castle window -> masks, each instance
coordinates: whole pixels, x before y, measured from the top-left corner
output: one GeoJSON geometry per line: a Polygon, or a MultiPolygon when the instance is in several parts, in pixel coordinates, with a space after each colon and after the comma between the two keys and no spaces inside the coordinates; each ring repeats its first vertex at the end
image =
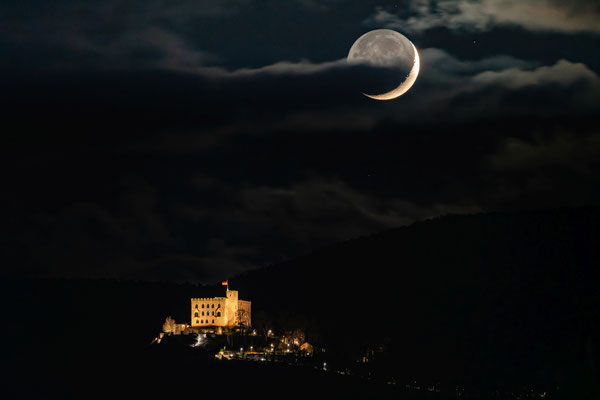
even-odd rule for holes
{"type": "Polygon", "coordinates": [[[212,304],[212,308],[215,308],[215,306],[216,305],[212,304]]]}
{"type": "Polygon", "coordinates": [[[204,308],[204,304],[203,303],[201,307],[204,308]]]}
{"type": "Polygon", "coordinates": [[[214,323],[214,319],[213,318],[212,323],[214,323]]]}
{"type": "Polygon", "coordinates": [[[212,312],[212,316],[216,315],[215,314],[213,310],[212,312]]]}
{"type": "Polygon", "coordinates": [[[196,324],[199,324],[199,322],[200,321],[196,320],[196,324]]]}
{"type": "Polygon", "coordinates": [[[198,304],[196,304],[195,307],[195,309],[198,309],[198,304]]]}
{"type": "Polygon", "coordinates": [[[198,317],[198,312],[195,312],[194,316],[197,317],[198,317]]]}
{"type": "Polygon", "coordinates": [[[204,316],[204,310],[202,313],[202,316],[204,316]]]}
{"type": "Polygon", "coordinates": [[[220,317],[221,316],[221,312],[217,312],[217,317],[220,317]]]}

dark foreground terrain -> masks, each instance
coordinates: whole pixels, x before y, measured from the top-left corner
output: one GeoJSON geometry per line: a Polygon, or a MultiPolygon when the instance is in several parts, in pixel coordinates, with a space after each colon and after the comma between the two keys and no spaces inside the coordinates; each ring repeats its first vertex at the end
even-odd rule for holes
{"type": "Polygon", "coordinates": [[[398,399],[415,400],[458,399],[575,399],[594,398],[584,391],[579,393],[553,388],[547,392],[514,393],[509,390],[499,389],[493,392],[471,388],[457,388],[439,384],[436,391],[428,390],[427,386],[417,384],[411,387],[404,384],[390,384],[380,380],[344,375],[334,371],[325,371],[321,368],[287,365],[276,362],[262,362],[238,360],[216,360],[204,351],[176,345],[159,345],[140,349],[101,353],[89,348],[81,348],[78,355],[44,354],[24,354],[13,361],[5,374],[6,382],[2,390],[8,389],[7,398],[34,399],[151,399],[235,396],[236,398],[261,399],[305,399],[309,398],[340,399],[398,399]]]}
{"type": "Polygon", "coordinates": [[[331,397],[398,396],[402,398],[456,398],[456,387],[466,388],[461,398],[479,399],[524,397],[524,393],[550,399],[599,399],[598,372],[600,356],[600,209],[583,208],[445,217],[342,243],[305,256],[229,279],[230,287],[252,302],[254,330],[272,329],[279,334],[291,329],[301,329],[310,343],[325,348],[330,371],[357,367],[357,359],[369,358],[360,375],[372,376],[372,380],[309,369],[241,362],[219,362],[186,346],[149,346],[169,314],[179,323],[189,322],[189,298],[223,296],[224,287],[134,282],[76,280],[3,280],[0,289],[5,307],[1,352],[9,367],[6,386],[15,398],[154,398],[257,393],[266,398],[305,397],[327,392],[331,397]],[[419,386],[444,387],[442,393],[399,389],[416,380],[419,386]],[[384,384],[395,379],[400,385],[384,384]]]}
{"type": "Polygon", "coordinates": [[[143,350],[101,354],[82,348],[80,356],[64,358],[57,354],[55,358],[29,356],[21,359],[12,365],[8,375],[10,398],[67,399],[150,399],[183,398],[229,397],[270,399],[322,397],[327,398],[366,398],[372,396],[379,398],[396,398],[401,393],[405,399],[429,399],[446,398],[424,391],[419,393],[381,383],[373,383],[361,378],[351,377],[306,367],[295,367],[278,363],[243,361],[221,361],[212,359],[207,353],[169,346],[155,346],[143,350]]]}

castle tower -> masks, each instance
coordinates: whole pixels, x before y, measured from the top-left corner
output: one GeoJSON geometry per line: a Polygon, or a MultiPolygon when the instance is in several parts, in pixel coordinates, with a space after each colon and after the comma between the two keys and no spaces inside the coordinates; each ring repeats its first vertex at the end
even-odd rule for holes
{"type": "Polygon", "coordinates": [[[225,313],[225,317],[226,325],[231,327],[235,326],[237,322],[236,319],[238,308],[238,291],[232,290],[227,289],[226,294],[226,300],[227,298],[225,313]]]}

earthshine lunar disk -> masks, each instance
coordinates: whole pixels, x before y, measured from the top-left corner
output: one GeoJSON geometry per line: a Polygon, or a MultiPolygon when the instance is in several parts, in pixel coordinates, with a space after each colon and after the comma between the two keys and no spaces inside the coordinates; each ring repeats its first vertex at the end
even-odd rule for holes
{"type": "Polygon", "coordinates": [[[351,63],[364,63],[375,66],[395,68],[397,66],[401,70],[403,65],[410,67],[410,71],[395,89],[382,94],[371,94],[363,93],[363,95],[376,100],[392,100],[406,93],[416,81],[420,68],[420,60],[418,52],[413,43],[401,34],[395,31],[387,29],[379,29],[368,32],[357,39],[352,46],[347,57],[347,61],[351,63]]]}

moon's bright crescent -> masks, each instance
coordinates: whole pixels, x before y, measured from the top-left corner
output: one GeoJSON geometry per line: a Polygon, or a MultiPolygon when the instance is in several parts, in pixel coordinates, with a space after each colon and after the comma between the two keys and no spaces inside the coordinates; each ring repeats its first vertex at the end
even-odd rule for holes
{"type": "Polygon", "coordinates": [[[391,100],[396,98],[402,95],[408,91],[412,86],[415,82],[419,73],[420,69],[420,60],[418,52],[415,46],[411,42],[414,52],[414,63],[412,68],[410,72],[404,81],[396,88],[386,93],[374,95],[363,93],[363,95],[376,100],[391,100]]]}

